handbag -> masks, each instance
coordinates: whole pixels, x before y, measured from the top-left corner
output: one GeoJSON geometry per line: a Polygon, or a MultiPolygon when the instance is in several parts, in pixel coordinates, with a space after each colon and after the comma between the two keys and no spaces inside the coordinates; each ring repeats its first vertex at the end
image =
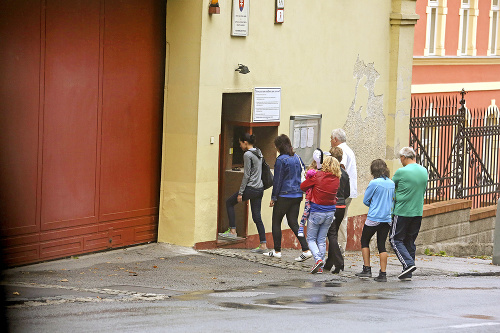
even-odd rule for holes
{"type": "MultiPolygon", "coordinates": [[[[263,183],[264,187],[264,191],[265,190],[273,186],[273,175],[270,167],[265,160],[263,156],[262,157],[262,166],[261,179],[263,183]]],[[[252,153],[260,159],[260,157],[255,151],[251,151],[252,153]]]]}
{"type": "Polygon", "coordinates": [[[301,167],[302,171],[301,172],[301,183],[305,181],[306,179],[306,170],[305,165],[301,159],[298,155],[298,154],[295,155],[298,157],[301,167]]]}

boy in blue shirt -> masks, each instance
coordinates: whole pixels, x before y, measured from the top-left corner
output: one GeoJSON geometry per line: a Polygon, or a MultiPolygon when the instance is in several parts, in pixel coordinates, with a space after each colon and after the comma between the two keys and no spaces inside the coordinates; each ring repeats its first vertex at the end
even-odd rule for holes
{"type": "Polygon", "coordinates": [[[395,188],[395,184],[389,177],[389,170],[385,162],[379,158],[371,162],[370,170],[374,179],[370,181],[364,196],[363,203],[370,208],[363,228],[361,240],[362,254],[364,263],[362,272],[355,274],[361,278],[368,278],[372,277],[370,262],[370,252],[369,243],[374,234],[377,233],[377,243],[380,259],[380,269],[379,276],[374,279],[378,282],[386,282],[387,253],[385,245],[390,228],[391,218],[395,188]]]}

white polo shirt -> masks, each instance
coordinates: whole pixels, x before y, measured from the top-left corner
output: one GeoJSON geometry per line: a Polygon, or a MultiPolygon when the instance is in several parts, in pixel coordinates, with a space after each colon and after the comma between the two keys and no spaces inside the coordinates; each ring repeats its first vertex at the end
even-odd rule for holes
{"type": "Polygon", "coordinates": [[[349,148],[345,142],[338,145],[342,150],[343,154],[341,164],[343,164],[348,175],[349,175],[350,187],[350,198],[357,198],[357,174],[356,159],[353,151],[349,148]]]}

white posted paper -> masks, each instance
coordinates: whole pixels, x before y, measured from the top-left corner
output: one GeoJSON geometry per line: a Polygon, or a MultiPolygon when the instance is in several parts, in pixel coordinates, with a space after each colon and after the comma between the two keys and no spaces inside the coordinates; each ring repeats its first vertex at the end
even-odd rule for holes
{"type": "Polygon", "coordinates": [[[293,138],[293,148],[295,149],[299,148],[300,142],[300,128],[296,128],[294,129],[293,138]]]}
{"type": "Polygon", "coordinates": [[[254,107],[253,122],[276,122],[280,121],[281,99],[281,88],[263,88],[256,87],[254,90],[254,107]]]}
{"type": "Polygon", "coordinates": [[[301,148],[306,148],[307,144],[307,128],[304,127],[299,130],[301,130],[300,147],[301,148]]]}
{"type": "Polygon", "coordinates": [[[307,147],[313,147],[314,135],[314,127],[308,127],[307,130],[307,147]]]}

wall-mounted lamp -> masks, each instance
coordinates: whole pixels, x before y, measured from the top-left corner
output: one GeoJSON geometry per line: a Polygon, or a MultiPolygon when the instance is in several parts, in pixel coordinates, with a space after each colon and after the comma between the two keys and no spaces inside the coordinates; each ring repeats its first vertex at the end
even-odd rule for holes
{"type": "Polygon", "coordinates": [[[220,14],[219,0],[211,0],[210,3],[209,10],[209,14],[220,14]]]}
{"type": "Polygon", "coordinates": [[[238,64],[238,68],[234,70],[240,73],[241,74],[246,74],[250,72],[250,71],[247,66],[246,66],[242,64],[238,64]]]}

